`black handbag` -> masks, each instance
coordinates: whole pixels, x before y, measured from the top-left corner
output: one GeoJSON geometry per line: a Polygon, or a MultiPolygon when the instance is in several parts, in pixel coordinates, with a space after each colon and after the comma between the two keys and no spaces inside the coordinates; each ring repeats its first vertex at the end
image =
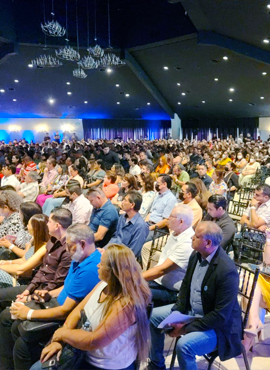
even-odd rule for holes
{"type": "MultiPolygon", "coordinates": [[[[47,341],[59,327],[63,324],[64,320],[60,320],[51,322],[44,319],[35,319],[35,321],[30,321],[28,320],[22,321],[18,328],[20,335],[26,342],[41,341],[47,341]]],[[[26,303],[25,305],[30,308],[35,310],[53,308],[59,306],[59,304],[56,299],[57,298],[52,298],[49,302],[45,302],[31,301],[26,303]]]]}

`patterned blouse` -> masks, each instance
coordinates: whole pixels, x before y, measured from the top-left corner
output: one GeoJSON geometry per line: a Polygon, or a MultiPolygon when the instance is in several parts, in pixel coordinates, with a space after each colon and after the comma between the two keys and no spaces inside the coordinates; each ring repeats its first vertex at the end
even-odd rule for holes
{"type": "Polygon", "coordinates": [[[0,238],[1,238],[7,235],[17,235],[17,234],[19,231],[24,229],[24,226],[20,218],[19,212],[13,212],[9,217],[5,218],[4,219],[0,226],[0,238]]]}
{"type": "Polygon", "coordinates": [[[14,242],[15,245],[21,249],[25,249],[25,244],[31,242],[29,241],[33,238],[32,237],[29,233],[27,229],[23,229],[19,231],[16,236],[16,240],[14,242]]]}
{"type": "Polygon", "coordinates": [[[209,187],[209,190],[212,195],[218,194],[217,193],[221,190],[225,190],[224,194],[223,195],[226,199],[227,197],[227,192],[228,188],[226,183],[223,180],[220,184],[216,184],[213,180],[209,187]]]}

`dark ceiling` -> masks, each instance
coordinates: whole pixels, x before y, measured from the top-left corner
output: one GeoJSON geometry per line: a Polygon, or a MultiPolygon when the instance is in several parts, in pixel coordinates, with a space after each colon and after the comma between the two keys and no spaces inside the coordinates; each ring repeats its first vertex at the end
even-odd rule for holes
{"type": "MultiPolygon", "coordinates": [[[[0,117],[123,118],[168,119],[171,112],[176,112],[180,118],[186,119],[255,117],[270,116],[270,45],[263,43],[263,39],[270,37],[270,31],[268,25],[270,18],[267,2],[259,0],[229,0],[225,1],[199,0],[184,0],[173,4],[165,0],[110,0],[111,46],[123,56],[126,50],[137,63],[134,69],[128,61],[126,66],[114,69],[109,75],[106,71],[95,70],[87,71],[88,77],[84,80],[73,78],[72,71],[76,65],[72,62],[65,62],[62,67],[50,69],[33,69],[27,67],[30,61],[41,54],[54,54],[55,45],[65,45],[64,39],[46,37],[47,48],[44,50],[45,39],[39,24],[44,20],[44,4],[45,6],[45,19],[49,21],[52,4],[52,0],[0,0],[0,76],[0,117]],[[203,43],[198,35],[202,31],[211,31],[214,42],[203,43]],[[214,37],[217,33],[229,37],[224,44],[214,37]],[[47,102],[51,98],[56,100],[52,106],[47,102]],[[223,60],[224,55],[228,57],[227,61],[223,60]],[[144,72],[148,78],[143,78],[144,72]]],[[[108,0],[77,0],[80,54],[87,55],[87,44],[94,45],[94,17],[96,8],[97,32],[98,43],[103,47],[108,47],[108,15],[107,8],[108,0]],[[89,35],[86,29],[89,21],[89,35]]],[[[76,47],[76,0],[67,0],[68,10],[68,28],[70,44],[76,47]]],[[[66,23],[66,0],[54,0],[54,9],[55,17],[64,27],[66,23]]]]}

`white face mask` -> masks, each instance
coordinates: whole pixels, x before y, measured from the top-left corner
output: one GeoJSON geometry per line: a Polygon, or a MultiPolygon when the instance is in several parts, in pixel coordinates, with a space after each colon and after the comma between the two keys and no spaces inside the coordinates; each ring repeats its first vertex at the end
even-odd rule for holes
{"type": "Polygon", "coordinates": [[[80,262],[81,258],[82,259],[84,252],[83,248],[81,246],[77,246],[76,251],[71,258],[76,262],[80,262]]]}
{"type": "Polygon", "coordinates": [[[237,157],[238,159],[242,159],[242,155],[238,155],[237,157]]]}
{"type": "Polygon", "coordinates": [[[250,158],[250,163],[254,163],[255,161],[256,160],[252,158],[251,160],[250,158]]]}

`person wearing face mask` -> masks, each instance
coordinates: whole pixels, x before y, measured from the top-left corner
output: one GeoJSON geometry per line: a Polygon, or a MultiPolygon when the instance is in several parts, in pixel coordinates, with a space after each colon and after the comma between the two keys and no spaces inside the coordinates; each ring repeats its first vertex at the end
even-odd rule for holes
{"type": "Polygon", "coordinates": [[[229,162],[225,167],[225,173],[224,180],[228,187],[228,191],[227,194],[228,200],[233,199],[236,191],[238,190],[239,186],[238,181],[238,177],[234,171],[236,170],[236,166],[235,163],[231,162],[229,162]]]}
{"type": "Polygon", "coordinates": [[[92,211],[93,207],[89,201],[82,193],[82,189],[79,183],[74,180],[71,184],[67,182],[66,189],[66,194],[70,201],[67,206],[66,204],[63,208],[68,208],[72,214],[72,222],[73,224],[78,223],[86,224],[87,225],[89,224],[92,211]]]}
{"type": "Polygon", "coordinates": [[[228,156],[228,153],[226,152],[224,152],[221,157],[221,159],[218,163],[219,166],[224,166],[229,162],[231,162],[231,160],[228,156]]]}
{"type": "Polygon", "coordinates": [[[241,152],[240,151],[237,155],[237,159],[235,163],[237,168],[237,172],[240,174],[244,168],[247,164],[247,162],[245,158],[243,157],[243,153],[241,152]]]}
{"type": "Polygon", "coordinates": [[[243,187],[244,186],[255,176],[256,171],[260,168],[260,164],[255,160],[254,156],[251,156],[249,162],[245,167],[242,172],[239,176],[239,185],[243,187]]]}
{"type": "MultiPolygon", "coordinates": [[[[58,306],[48,309],[32,310],[31,316],[31,320],[35,320],[40,319],[46,321],[52,321],[66,318],[69,314],[96,285],[100,280],[98,274],[98,264],[100,263],[101,253],[95,247],[95,241],[94,234],[90,227],[82,224],[76,224],[69,227],[66,233],[66,243],[68,251],[71,256],[72,262],[63,286],[50,292],[43,291],[40,295],[44,297],[45,293],[49,293],[58,306]]],[[[39,359],[43,347],[38,344],[28,343],[22,339],[17,331],[18,321],[28,319],[30,308],[24,305],[18,305],[11,306],[10,311],[19,319],[15,321],[12,327],[12,333],[16,333],[16,340],[13,353],[15,369],[29,369],[34,362],[39,359]]],[[[50,339],[51,333],[49,333],[48,340],[50,339]]]]}
{"type": "Polygon", "coordinates": [[[197,196],[198,192],[196,185],[190,182],[187,182],[182,188],[180,194],[179,193],[179,198],[182,202],[179,204],[185,204],[189,206],[192,209],[193,213],[193,220],[192,225],[194,229],[198,223],[202,220],[203,213],[202,209],[198,203],[195,198],[197,196]]]}

